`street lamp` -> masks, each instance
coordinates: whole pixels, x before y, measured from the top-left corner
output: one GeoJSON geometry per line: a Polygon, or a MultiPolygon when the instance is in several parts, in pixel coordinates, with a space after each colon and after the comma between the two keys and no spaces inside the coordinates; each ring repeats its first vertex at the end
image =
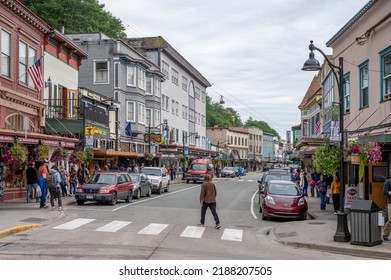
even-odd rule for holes
{"type": "MultiPolygon", "coordinates": [[[[339,66],[335,65],[330,61],[325,53],[314,45],[312,39],[310,42],[309,49],[310,51],[309,58],[304,64],[302,70],[305,71],[318,71],[322,69],[320,66],[319,62],[315,59],[313,51],[315,50],[319,52],[323,56],[330,67],[332,71],[337,82],[338,87],[339,99],[339,116],[340,148],[342,153],[343,148],[344,144],[344,135],[343,131],[344,127],[344,123],[343,116],[344,112],[343,107],[343,85],[344,81],[343,76],[343,57],[339,57],[339,66]]],[[[341,187],[340,202],[340,213],[337,213],[337,230],[334,236],[334,242],[346,242],[350,241],[350,233],[348,228],[347,219],[347,215],[344,208],[345,187],[344,180],[344,158],[342,154],[341,154],[340,159],[339,174],[341,187]]]]}
{"type": "Polygon", "coordinates": [[[182,136],[183,148],[182,146],[183,152],[183,171],[182,169],[183,175],[182,180],[185,180],[185,160],[184,160],[186,156],[185,149],[185,139],[189,138],[194,135],[195,135],[195,139],[199,139],[201,137],[198,134],[198,132],[192,133],[193,132],[189,132],[189,135],[186,136],[185,133],[185,131],[183,131],[182,136]]]}
{"type": "MultiPolygon", "coordinates": [[[[150,154],[151,152],[151,126],[150,122],[149,121],[148,130],[148,142],[149,146],[148,144],[149,149],[148,150],[150,154]]],[[[163,125],[164,125],[163,131],[164,129],[167,133],[169,131],[168,122],[168,120],[166,119],[164,119],[164,122],[154,127],[152,127],[153,128],[158,128],[163,125]]]]}

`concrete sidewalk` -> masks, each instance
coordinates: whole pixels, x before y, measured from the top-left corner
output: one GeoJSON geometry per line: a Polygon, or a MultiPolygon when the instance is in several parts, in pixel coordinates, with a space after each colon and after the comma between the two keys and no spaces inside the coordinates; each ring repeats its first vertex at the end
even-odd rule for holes
{"type": "MultiPolygon", "coordinates": [[[[348,242],[334,242],[333,239],[337,226],[337,216],[333,214],[333,208],[331,204],[327,206],[327,211],[320,211],[319,198],[308,197],[307,201],[309,205],[309,214],[313,219],[309,220],[289,222],[283,221],[275,221],[275,225],[271,231],[273,239],[279,243],[295,247],[299,247],[320,250],[328,252],[359,256],[365,258],[391,259],[391,243],[383,243],[379,245],[368,247],[369,246],[352,245],[348,242]]],[[[4,237],[47,224],[57,219],[61,219],[68,215],[67,211],[53,211],[49,208],[47,209],[39,209],[39,203],[32,202],[27,204],[24,200],[7,201],[0,204],[0,238],[4,237]]],[[[74,205],[75,201],[74,197],[63,197],[63,203],[64,209],[69,205],[74,205]]],[[[184,182],[176,179],[175,183],[184,182]]],[[[348,222],[350,225],[350,215],[348,215],[348,222]]]]}

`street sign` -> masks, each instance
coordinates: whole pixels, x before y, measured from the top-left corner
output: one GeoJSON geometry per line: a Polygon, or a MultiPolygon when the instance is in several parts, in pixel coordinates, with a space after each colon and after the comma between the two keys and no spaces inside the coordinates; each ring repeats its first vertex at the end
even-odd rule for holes
{"type": "Polygon", "coordinates": [[[158,134],[153,133],[149,134],[144,134],[144,142],[161,142],[161,134],[158,134]]]}
{"type": "Polygon", "coordinates": [[[341,138],[340,137],[339,121],[331,121],[331,130],[330,141],[340,141],[341,138]]]}

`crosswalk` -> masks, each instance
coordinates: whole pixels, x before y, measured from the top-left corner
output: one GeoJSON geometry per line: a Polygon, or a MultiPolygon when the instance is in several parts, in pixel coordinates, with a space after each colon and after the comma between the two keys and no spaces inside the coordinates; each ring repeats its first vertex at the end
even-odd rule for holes
{"type": "MultiPolygon", "coordinates": [[[[118,232],[134,225],[131,221],[120,221],[116,220],[112,221],[108,221],[103,226],[100,220],[99,225],[92,231],[101,232],[114,233],[118,232]]],[[[84,226],[93,224],[95,222],[99,222],[95,219],[77,218],[70,221],[53,227],[53,229],[58,230],[65,230],[69,231],[76,230],[84,226]]],[[[206,230],[210,230],[217,231],[213,228],[207,228],[199,226],[185,226],[184,230],[180,234],[179,236],[185,238],[194,238],[201,239],[203,236],[206,230]]],[[[146,235],[157,236],[161,234],[170,224],[149,223],[136,233],[142,235],[146,235]]],[[[220,239],[227,241],[234,241],[241,242],[243,239],[243,230],[239,229],[232,229],[226,228],[218,231],[222,233],[220,239]]],[[[93,226],[88,228],[94,228],[93,226]]]]}

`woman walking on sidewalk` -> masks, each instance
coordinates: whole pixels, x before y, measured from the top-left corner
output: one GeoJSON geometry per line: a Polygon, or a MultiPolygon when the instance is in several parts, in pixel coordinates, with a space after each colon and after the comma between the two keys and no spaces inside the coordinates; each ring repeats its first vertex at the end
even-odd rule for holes
{"type": "Polygon", "coordinates": [[[316,183],[316,187],[320,196],[320,209],[322,210],[326,210],[327,198],[326,193],[327,195],[327,185],[323,173],[320,177],[319,181],[316,183]]]}
{"type": "Polygon", "coordinates": [[[340,204],[340,184],[339,175],[335,175],[334,178],[333,182],[331,184],[330,190],[330,194],[332,197],[333,204],[334,208],[334,214],[336,214],[339,212],[340,204]]]}

